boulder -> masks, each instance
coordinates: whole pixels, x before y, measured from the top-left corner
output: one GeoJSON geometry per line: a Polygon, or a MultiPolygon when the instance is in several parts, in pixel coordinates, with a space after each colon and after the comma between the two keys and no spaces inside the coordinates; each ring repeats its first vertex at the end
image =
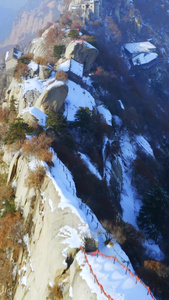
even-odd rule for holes
{"type": "Polygon", "coordinates": [[[34,115],[33,115],[28,111],[26,112],[25,112],[20,116],[22,117],[24,122],[26,123],[31,127],[36,128],[38,124],[38,120],[36,119],[34,115]]]}
{"type": "Polygon", "coordinates": [[[54,110],[52,111],[58,112],[62,106],[68,93],[68,87],[62,82],[56,82],[56,81],[48,87],[40,96],[37,100],[35,104],[35,106],[45,113],[49,110],[54,110]]]}
{"type": "Polygon", "coordinates": [[[71,41],[67,47],[65,53],[65,58],[68,59],[73,58],[78,62],[84,65],[84,73],[87,74],[89,73],[93,64],[95,60],[98,55],[98,50],[90,44],[84,41],[71,41]]]}
{"type": "Polygon", "coordinates": [[[40,65],[39,68],[39,79],[42,80],[49,78],[51,74],[51,70],[46,66],[44,66],[40,65]]]}
{"type": "Polygon", "coordinates": [[[38,37],[40,38],[35,38],[31,43],[30,45],[29,52],[34,54],[34,58],[39,56],[41,57],[45,57],[46,47],[45,43],[44,42],[44,38],[42,37],[38,37]]]}
{"type": "Polygon", "coordinates": [[[34,106],[34,103],[35,105],[37,99],[39,98],[40,94],[40,92],[36,90],[28,90],[24,95],[24,99],[26,103],[26,106],[34,106]]]}

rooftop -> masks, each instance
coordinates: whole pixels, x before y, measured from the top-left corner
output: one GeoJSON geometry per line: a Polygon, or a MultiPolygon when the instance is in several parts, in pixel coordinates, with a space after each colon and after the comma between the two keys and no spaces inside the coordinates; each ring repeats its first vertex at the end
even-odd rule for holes
{"type": "Polygon", "coordinates": [[[157,58],[158,56],[158,54],[156,53],[151,52],[149,53],[141,53],[137,55],[132,59],[133,65],[137,66],[147,64],[151,62],[157,58]]]}
{"type": "Polygon", "coordinates": [[[156,50],[156,46],[155,46],[151,43],[147,41],[146,42],[142,42],[130,43],[125,44],[124,47],[126,50],[132,54],[135,54],[143,52],[149,52],[155,50],[156,50]]]}
{"type": "Polygon", "coordinates": [[[18,49],[14,47],[15,48],[13,48],[6,52],[5,61],[7,61],[13,58],[15,59],[19,59],[23,54],[23,52],[18,49]]]}

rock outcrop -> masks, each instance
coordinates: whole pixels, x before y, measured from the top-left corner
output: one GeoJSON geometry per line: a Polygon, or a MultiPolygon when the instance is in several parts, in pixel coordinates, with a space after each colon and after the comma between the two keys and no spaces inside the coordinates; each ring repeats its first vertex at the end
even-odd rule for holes
{"type": "Polygon", "coordinates": [[[84,73],[87,74],[89,73],[93,64],[95,60],[98,55],[98,50],[90,44],[84,41],[71,41],[67,47],[65,53],[65,58],[68,59],[73,58],[78,62],[84,65],[84,73]]]}
{"type": "Polygon", "coordinates": [[[34,54],[34,58],[39,57],[43,57],[45,56],[46,48],[46,47],[44,39],[44,35],[41,36],[43,37],[36,38],[32,41],[29,48],[29,52],[34,54]]]}
{"type": "Polygon", "coordinates": [[[50,86],[42,93],[38,99],[35,104],[35,107],[39,108],[41,111],[45,112],[49,110],[54,110],[52,111],[58,112],[59,110],[62,106],[64,102],[68,92],[68,87],[62,82],[54,82],[54,84],[50,86]]]}
{"type": "Polygon", "coordinates": [[[17,153],[13,159],[10,169],[10,180],[15,181],[16,187],[16,194],[15,203],[22,213],[24,221],[23,227],[25,234],[23,238],[24,247],[20,251],[17,272],[17,282],[15,287],[14,300],[22,299],[26,300],[47,299],[51,299],[49,296],[53,287],[61,284],[61,288],[62,297],[55,299],[64,299],[71,300],[70,287],[74,290],[74,299],[87,300],[85,299],[96,300],[96,294],[92,293],[86,282],[80,275],[80,267],[76,258],[76,253],[80,250],[75,246],[71,247],[67,247],[66,240],[70,233],[69,228],[76,231],[83,245],[84,239],[84,233],[89,229],[86,224],[68,207],[62,209],[60,205],[61,201],[62,193],[56,185],[51,177],[46,175],[40,190],[25,186],[29,170],[29,160],[22,155],[17,153]],[[66,233],[62,233],[61,230],[66,225],[66,233]]]}

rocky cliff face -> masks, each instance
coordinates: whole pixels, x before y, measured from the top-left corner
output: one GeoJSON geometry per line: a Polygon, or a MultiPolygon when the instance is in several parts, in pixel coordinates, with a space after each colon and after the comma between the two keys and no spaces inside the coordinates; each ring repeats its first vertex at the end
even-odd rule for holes
{"type": "MultiPolygon", "coordinates": [[[[20,251],[17,274],[17,280],[16,291],[13,299],[54,299],[48,298],[53,286],[63,281],[62,290],[63,299],[67,299],[71,299],[69,292],[70,286],[74,288],[77,299],[87,299],[90,290],[86,283],[78,274],[80,268],[75,258],[78,250],[75,245],[71,248],[66,246],[66,240],[72,230],[77,231],[77,235],[81,239],[81,243],[84,244],[84,237],[83,230],[88,233],[89,229],[86,223],[74,213],[72,213],[72,209],[67,207],[63,209],[61,203],[63,196],[62,192],[55,183],[48,173],[40,190],[36,190],[25,187],[25,183],[31,162],[21,155],[14,157],[11,166],[16,165],[15,171],[10,179],[15,180],[17,188],[16,191],[16,199],[17,207],[23,210],[25,234],[23,238],[25,247],[20,251]],[[67,232],[64,233],[60,230],[67,226],[67,232]],[[81,289],[83,285],[83,295],[81,295],[81,289]],[[72,257],[71,264],[67,261],[72,257]]],[[[56,164],[59,172],[61,162],[56,158],[56,164]]],[[[96,295],[93,294],[90,299],[96,300],[96,295]]],[[[73,190],[69,188],[70,197],[73,190]]],[[[69,172],[65,168],[64,172],[69,172]]],[[[62,169],[60,174],[64,171],[62,169]]],[[[62,299],[58,297],[57,299],[62,299]]]]}
{"type": "Polygon", "coordinates": [[[46,26],[48,22],[52,22],[57,19],[61,12],[63,8],[63,4],[61,0],[56,1],[52,1],[48,0],[50,1],[41,1],[40,5],[32,10],[27,9],[20,14],[15,21],[11,32],[9,36],[1,47],[5,47],[11,45],[22,44],[20,43],[27,45],[30,40],[36,35],[38,31],[46,26]]]}

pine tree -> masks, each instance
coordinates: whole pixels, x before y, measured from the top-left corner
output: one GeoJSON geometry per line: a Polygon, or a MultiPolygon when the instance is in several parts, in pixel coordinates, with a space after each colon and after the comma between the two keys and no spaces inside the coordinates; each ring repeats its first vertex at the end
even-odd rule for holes
{"type": "Polygon", "coordinates": [[[75,128],[78,128],[82,135],[88,132],[92,131],[91,124],[92,124],[92,120],[91,113],[88,107],[82,108],[84,107],[79,107],[79,108],[75,115],[75,119],[74,124],[73,124],[75,128]]]}
{"type": "Polygon", "coordinates": [[[65,50],[65,46],[60,44],[61,45],[55,45],[53,49],[53,53],[55,57],[59,59],[65,50]]]}
{"type": "Polygon", "coordinates": [[[47,114],[46,127],[51,129],[53,133],[55,133],[57,135],[66,133],[67,126],[66,119],[63,115],[59,113],[55,113],[54,111],[49,111],[48,116],[47,114]]]}
{"type": "Polygon", "coordinates": [[[150,191],[146,193],[143,200],[143,204],[140,210],[139,215],[137,219],[137,222],[139,226],[148,236],[156,241],[158,241],[159,238],[161,234],[163,234],[164,227],[163,223],[164,221],[164,217],[166,220],[166,215],[168,215],[169,207],[169,197],[166,192],[162,188],[156,187],[150,191]]]}
{"type": "Polygon", "coordinates": [[[20,143],[25,139],[25,135],[28,134],[30,134],[32,132],[32,128],[26,123],[23,120],[23,118],[19,117],[17,118],[16,118],[14,122],[9,125],[9,128],[5,138],[5,143],[9,145],[13,144],[15,141],[19,141],[20,143]]]}

